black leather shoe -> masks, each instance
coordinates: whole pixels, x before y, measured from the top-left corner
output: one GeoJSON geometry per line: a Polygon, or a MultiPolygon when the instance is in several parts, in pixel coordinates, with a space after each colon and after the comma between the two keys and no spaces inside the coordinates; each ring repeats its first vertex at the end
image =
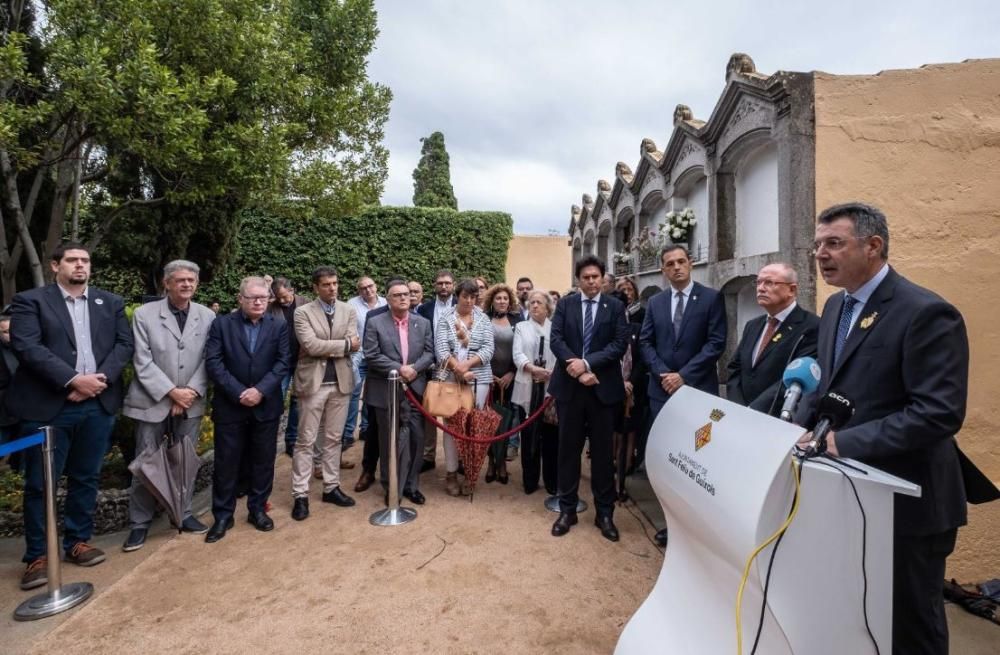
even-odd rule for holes
{"type": "Polygon", "coordinates": [[[576,513],[568,513],[562,512],[551,527],[551,534],[554,536],[562,536],[566,534],[570,531],[571,526],[578,524],[578,519],[576,513]]]}
{"type": "Polygon", "coordinates": [[[664,528],[655,533],[654,539],[658,546],[665,548],[667,544],[668,538],[668,532],[667,528],[664,528]]]}
{"type": "Polygon", "coordinates": [[[343,493],[343,492],[339,486],[328,492],[324,492],[322,496],[322,501],[326,503],[331,503],[341,507],[349,507],[355,505],[355,500],[343,493]]]}
{"type": "Polygon", "coordinates": [[[434,461],[430,460],[424,460],[421,466],[420,472],[423,473],[434,469],[436,465],[434,461]]]}
{"type": "Polygon", "coordinates": [[[263,511],[248,514],[248,522],[252,524],[259,531],[266,532],[274,529],[274,524],[272,519],[263,511]]]}
{"type": "Polygon", "coordinates": [[[224,522],[216,521],[207,533],[205,539],[206,543],[213,543],[218,541],[225,537],[227,530],[232,528],[234,525],[234,519],[231,517],[224,522]]]}
{"type": "Polygon", "coordinates": [[[181,531],[186,533],[197,534],[203,534],[208,531],[208,527],[192,516],[190,516],[183,520],[181,527],[181,531]]]}
{"type": "Polygon", "coordinates": [[[294,498],[293,509],[291,515],[292,518],[297,521],[301,521],[305,519],[309,516],[309,507],[308,498],[304,497],[294,498]]]}
{"type": "Polygon", "coordinates": [[[137,528],[130,531],[122,547],[123,552],[131,552],[140,549],[144,546],[148,531],[146,528],[137,528]]]}
{"type": "Polygon", "coordinates": [[[611,516],[597,516],[595,519],[595,526],[599,528],[603,537],[613,542],[617,542],[619,539],[619,532],[614,524],[611,516]]]}
{"type": "Polygon", "coordinates": [[[425,504],[426,500],[425,496],[418,490],[413,491],[404,491],[403,496],[411,501],[417,505],[421,505],[425,504]]]}

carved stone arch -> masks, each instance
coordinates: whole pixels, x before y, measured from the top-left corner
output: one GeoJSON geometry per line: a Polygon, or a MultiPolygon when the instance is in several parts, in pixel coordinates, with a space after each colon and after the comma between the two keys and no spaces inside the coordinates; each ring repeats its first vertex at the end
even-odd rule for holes
{"type": "Polygon", "coordinates": [[[611,254],[614,248],[614,243],[611,237],[612,229],[612,222],[610,218],[610,212],[602,212],[597,225],[597,242],[596,253],[598,257],[608,265],[610,264],[611,254]]]}
{"type": "Polygon", "coordinates": [[[738,234],[736,198],[737,192],[736,179],[737,173],[748,157],[762,147],[773,144],[770,128],[762,127],[745,133],[731,143],[721,155],[715,183],[716,204],[715,223],[712,238],[717,247],[717,257],[719,261],[735,258],[738,248],[738,234]]]}
{"type": "Polygon", "coordinates": [[[634,210],[631,206],[623,206],[614,214],[613,221],[614,232],[612,249],[615,251],[623,251],[627,250],[633,238],[637,237],[636,228],[637,223],[634,210]]]}
{"type": "Polygon", "coordinates": [[[706,177],[705,168],[702,164],[696,164],[687,167],[674,178],[674,194],[685,196],[692,186],[706,177]]]}

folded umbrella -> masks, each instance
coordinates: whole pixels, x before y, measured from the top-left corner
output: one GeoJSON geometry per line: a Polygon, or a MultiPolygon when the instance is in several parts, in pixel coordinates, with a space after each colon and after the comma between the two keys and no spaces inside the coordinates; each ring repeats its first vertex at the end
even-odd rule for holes
{"type": "Polygon", "coordinates": [[[173,524],[180,530],[183,522],[185,511],[190,502],[201,461],[196,452],[190,436],[178,434],[177,429],[179,418],[171,416],[166,420],[164,434],[159,443],[148,448],[138,455],[128,467],[132,473],[149,491],[168,514],[173,524]]]}

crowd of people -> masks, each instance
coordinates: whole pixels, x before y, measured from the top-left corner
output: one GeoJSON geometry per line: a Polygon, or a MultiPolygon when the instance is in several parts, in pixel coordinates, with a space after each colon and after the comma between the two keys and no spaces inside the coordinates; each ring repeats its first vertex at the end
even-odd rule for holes
{"type": "MultiPolygon", "coordinates": [[[[344,490],[342,453],[360,433],[365,449],[354,493],[363,493],[378,480],[387,491],[389,421],[398,418],[398,487],[413,504],[424,504],[420,474],[436,468],[438,431],[403,394],[390,394],[390,372],[395,370],[419,401],[430,379],[471,384],[477,407],[492,401],[511,408],[520,423],[552,395],[554,411],[490,448],[485,482],[510,483],[507,462],[520,453],[524,493],[543,488],[559,498],[559,514],[550,531],[558,538],[576,526],[583,451],[588,448],[596,528],[611,542],[620,538],[613,519],[616,502],[627,496],[627,474],[641,464],[648,427],[672,396],[684,386],[719,395],[719,360],[726,347],[727,325],[724,294],[692,279],[692,263],[684,247],[670,244],[660,253],[665,289],[641,304],[635,280],[610,276],[602,259],[587,255],[575,262],[576,287],[564,295],[538,289],[524,276],[512,287],[438,271],[429,300],[418,282],[401,277],[385,281],[383,296],[369,275],[356,280],[356,296],[340,301],[338,270],[327,265],[312,272],[313,301],[299,295],[286,278],[246,277],[240,284],[237,309],[227,314],[194,302],[200,268],[192,261],[175,260],[164,267],[163,297],[138,308],[130,326],[121,297],[90,286],[90,252],[81,244],[66,243],[52,253],[53,284],[17,294],[0,324],[0,389],[6,389],[0,426],[6,438],[53,426],[56,475],[67,475],[63,558],[82,567],[102,563],[106,554],[90,545],[99,474],[117,412],[133,419],[138,451],[155,444],[169,422],[176,433],[193,435],[209,406],[216,431],[211,528],[187,511],[178,528],[216,543],[233,526],[238,496],[245,495],[249,522],[263,532],[275,528],[269,511],[280,421],[290,392],[284,452],[292,458],[292,519],[308,519],[311,476],[322,480],[321,501],[344,508],[356,503],[344,490]],[[126,391],[122,373],[131,360],[135,375],[126,391]]],[[[821,319],[797,304],[798,272],[787,262],[770,262],[757,273],[755,291],[763,315],[747,322],[726,370],[725,396],[730,400],[776,416],[783,395],[782,372],[793,356],[815,356],[824,371],[820,391],[848,382],[859,389],[852,420],[825,438],[829,451],[855,457],[922,485],[923,496],[896,500],[894,640],[913,653],[948,641],[941,603],[914,603],[910,599],[940,599],[944,564],[965,517],[964,463],[952,437],[962,424],[967,391],[968,343],[960,313],[942,299],[902,278],[888,266],[888,229],[885,217],[874,207],[857,203],[829,208],[818,217],[814,256],[824,281],[845,291],[832,294],[821,319]]],[[[22,589],[42,586],[47,577],[41,448],[23,451],[25,547],[22,589]]],[[[143,547],[157,504],[137,481],[131,488],[126,552],[143,547]]],[[[469,492],[454,437],[443,432],[444,490],[453,497],[469,492]]],[[[815,397],[803,403],[797,420],[807,430],[815,424],[815,397]]]]}

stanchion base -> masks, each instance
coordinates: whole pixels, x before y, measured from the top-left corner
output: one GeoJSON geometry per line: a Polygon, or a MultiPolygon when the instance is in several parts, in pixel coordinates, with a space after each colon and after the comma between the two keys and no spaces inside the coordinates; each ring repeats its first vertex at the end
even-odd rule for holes
{"type": "Polygon", "coordinates": [[[387,508],[377,511],[370,515],[369,521],[372,525],[379,526],[392,526],[404,524],[412,521],[417,517],[417,513],[415,509],[407,507],[400,507],[394,510],[387,508]]]}
{"type": "Polygon", "coordinates": [[[64,584],[56,592],[51,594],[48,592],[34,596],[23,602],[17,607],[13,615],[15,620],[22,621],[36,620],[57,614],[70,609],[86,601],[92,594],[94,589],[92,583],[82,582],[64,584]]]}
{"type": "MultiPolygon", "coordinates": [[[[550,496],[545,499],[544,504],[545,507],[549,512],[560,513],[559,500],[558,496],[550,496]]],[[[588,504],[581,499],[578,499],[576,511],[579,513],[585,512],[588,508],[588,504]]]]}

